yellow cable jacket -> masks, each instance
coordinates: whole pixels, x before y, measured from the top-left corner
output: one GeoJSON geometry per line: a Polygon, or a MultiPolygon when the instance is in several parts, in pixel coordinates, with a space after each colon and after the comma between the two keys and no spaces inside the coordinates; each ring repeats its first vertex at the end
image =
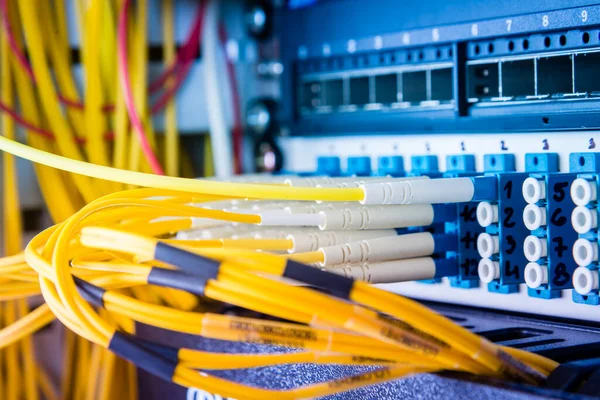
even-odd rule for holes
{"type": "Polygon", "coordinates": [[[258,198],[288,200],[295,200],[352,201],[359,201],[363,199],[363,191],[359,188],[343,188],[345,189],[291,187],[275,185],[245,184],[181,178],[146,174],[133,171],[119,170],[114,168],[96,165],[44,152],[16,142],[0,137],[0,149],[31,161],[39,163],[74,173],[107,180],[148,187],[177,190],[181,191],[230,197],[258,198]]]}
{"type": "MultiPolygon", "coordinates": [[[[67,41],[66,45],[61,42],[61,38],[56,27],[63,24],[57,23],[52,26],[52,11],[49,2],[40,2],[41,19],[49,22],[41,24],[44,36],[49,42],[48,48],[50,60],[57,83],[62,95],[74,101],[80,101],[80,96],[71,70],[70,53],[70,49],[67,41]]],[[[65,107],[67,114],[75,132],[79,136],[83,135],[85,131],[85,122],[82,110],[72,107],[65,107]]]]}
{"type": "Polygon", "coordinates": [[[103,83],[104,97],[107,102],[113,104],[119,87],[112,83],[119,80],[114,78],[117,76],[117,68],[116,21],[116,15],[113,1],[101,1],[104,7],[103,16],[103,21],[101,35],[101,52],[102,56],[100,61],[101,75],[103,83]]]}
{"type": "MultiPolygon", "coordinates": [[[[6,374],[6,400],[19,400],[21,392],[21,378],[23,375],[20,367],[20,363],[18,357],[18,344],[9,345],[5,350],[6,374]]],[[[16,321],[15,305],[13,301],[8,301],[4,303],[4,323],[8,326],[16,321]]]]}
{"type": "MultiPolygon", "coordinates": [[[[4,255],[13,255],[19,253],[22,248],[22,225],[18,186],[14,157],[9,154],[4,154],[2,161],[3,166],[2,173],[2,190],[4,199],[3,204],[3,235],[4,255]]],[[[1,75],[1,84],[0,93],[2,101],[9,107],[14,107],[13,85],[8,54],[9,49],[5,34],[3,34],[0,46],[1,54],[0,71],[1,75]]],[[[12,140],[15,140],[15,127],[14,122],[11,117],[6,114],[2,114],[2,132],[4,136],[12,140]]]]}
{"type": "MultiPolygon", "coordinates": [[[[147,137],[152,149],[156,151],[156,144],[152,126],[148,111],[147,80],[148,75],[147,30],[148,5],[147,0],[142,0],[137,2],[135,25],[133,36],[132,62],[134,69],[131,74],[132,80],[134,100],[135,106],[141,118],[147,137]]],[[[139,142],[135,135],[131,135],[130,156],[130,170],[135,171],[140,170],[150,172],[150,167],[145,157],[141,157],[141,147],[139,142]]]]}
{"type": "MultiPolygon", "coordinates": [[[[41,190],[53,220],[56,222],[60,222],[68,218],[80,208],[83,204],[78,195],[68,194],[73,192],[68,190],[66,180],[69,179],[65,174],[55,169],[49,168],[45,166],[36,164],[34,166],[41,190]]],[[[11,69],[14,73],[19,95],[19,99],[24,117],[36,125],[40,125],[40,120],[37,110],[33,86],[27,75],[14,57],[11,57],[11,69]]],[[[27,136],[27,141],[36,148],[49,152],[53,152],[53,145],[48,140],[26,130],[27,136]]]]}
{"type": "MultiPolygon", "coordinates": [[[[44,43],[40,26],[36,18],[37,7],[29,2],[17,2],[23,22],[23,28],[27,39],[28,51],[37,82],[37,88],[46,118],[56,138],[56,142],[62,154],[70,158],[80,160],[84,159],[75,142],[71,128],[62,114],[58,97],[53,84],[53,79],[44,50],[44,43]]],[[[102,192],[93,183],[91,179],[77,175],[73,179],[85,200],[89,202],[101,196],[102,192]]]]}
{"type": "MultiPolygon", "coordinates": [[[[32,339],[32,335],[28,335],[21,340],[21,352],[25,386],[25,398],[29,400],[39,400],[39,394],[36,382],[36,361],[34,357],[34,352],[32,339]]],[[[26,299],[23,298],[16,301],[19,318],[27,316],[29,312],[29,308],[26,299]]]]}
{"type": "MultiPolygon", "coordinates": [[[[167,175],[174,176],[179,176],[179,142],[177,126],[177,116],[175,99],[173,98],[167,104],[165,110],[165,171],[167,175]]],[[[166,68],[176,59],[175,49],[174,26],[174,11],[173,0],[163,0],[163,8],[162,12],[163,20],[163,42],[164,62],[166,68]]],[[[167,89],[173,85],[173,79],[167,80],[167,89]]]]}
{"type": "MultiPolygon", "coordinates": [[[[86,55],[84,59],[85,77],[85,99],[86,147],[89,160],[93,163],[103,165],[109,165],[108,154],[103,135],[107,130],[106,120],[102,109],[104,102],[104,97],[102,91],[102,83],[100,63],[101,63],[101,43],[105,41],[101,37],[101,33],[104,16],[104,6],[105,0],[91,0],[89,3],[85,12],[86,26],[84,47],[86,50],[86,55]]],[[[106,187],[106,181],[102,184],[106,187]]]]}
{"type": "Polygon", "coordinates": [[[204,135],[204,177],[210,177],[214,176],[214,166],[212,153],[212,149],[211,138],[209,134],[204,135]]]}

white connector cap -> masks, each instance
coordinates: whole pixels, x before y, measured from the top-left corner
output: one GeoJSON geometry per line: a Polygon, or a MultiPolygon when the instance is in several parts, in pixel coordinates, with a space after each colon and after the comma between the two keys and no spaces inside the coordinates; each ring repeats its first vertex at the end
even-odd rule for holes
{"type": "Polygon", "coordinates": [[[584,234],[597,227],[597,211],[594,209],[589,209],[583,206],[576,206],[573,211],[571,217],[572,226],[577,233],[584,234]]]}
{"type": "Polygon", "coordinates": [[[488,202],[480,202],[477,207],[476,214],[477,220],[479,224],[483,227],[487,227],[494,223],[498,223],[498,205],[493,205],[488,202]]]}
{"type": "Polygon", "coordinates": [[[525,225],[527,229],[531,230],[535,230],[541,227],[546,225],[546,209],[533,204],[528,204],[525,208],[523,212],[523,220],[525,225]]]}
{"type": "Polygon", "coordinates": [[[598,289],[598,270],[591,270],[585,267],[578,267],[573,274],[573,284],[574,290],[578,293],[582,295],[587,295],[594,290],[598,289]]]}
{"type": "Polygon", "coordinates": [[[524,254],[528,261],[532,262],[536,262],[541,258],[547,256],[547,242],[546,238],[540,238],[533,235],[529,235],[524,241],[523,248],[524,254]]]}
{"type": "Polygon", "coordinates": [[[428,204],[451,203],[467,202],[472,200],[475,192],[473,181],[469,178],[443,178],[439,179],[423,179],[404,181],[393,181],[377,183],[366,183],[360,186],[363,189],[364,197],[361,203],[366,204],[428,204]]]}
{"type": "Polygon", "coordinates": [[[546,198],[546,184],[544,180],[539,180],[532,177],[528,177],[524,182],[522,187],[522,191],[523,197],[528,204],[532,204],[536,203],[541,200],[546,198]]]}
{"type": "Polygon", "coordinates": [[[493,236],[487,233],[482,233],[478,236],[477,243],[477,248],[479,255],[483,258],[489,258],[498,253],[499,251],[499,237],[496,235],[493,236]]]}
{"type": "Polygon", "coordinates": [[[542,285],[548,283],[548,274],[547,267],[534,262],[531,262],[526,265],[524,272],[525,282],[527,286],[533,289],[536,289],[542,285]]]}
{"type": "Polygon", "coordinates": [[[483,259],[479,261],[478,270],[479,279],[485,283],[490,283],[500,277],[500,269],[498,261],[493,261],[489,259],[483,259]]]}
{"type": "Polygon", "coordinates": [[[577,178],[572,182],[570,190],[571,197],[574,203],[578,206],[584,206],[588,204],[592,201],[597,201],[597,186],[595,182],[591,181],[581,178],[577,178]]]}
{"type": "Polygon", "coordinates": [[[598,243],[590,241],[586,239],[581,238],[576,240],[573,246],[573,257],[578,266],[587,266],[598,260],[598,243]]]}

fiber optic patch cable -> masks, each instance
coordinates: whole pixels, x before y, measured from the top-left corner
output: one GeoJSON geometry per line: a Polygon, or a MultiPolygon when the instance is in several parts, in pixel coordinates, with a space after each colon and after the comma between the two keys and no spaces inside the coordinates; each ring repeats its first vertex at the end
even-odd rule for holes
{"type": "MultiPolygon", "coordinates": [[[[517,350],[498,347],[411,301],[356,280],[339,276],[275,255],[248,249],[250,243],[231,249],[235,242],[158,240],[143,233],[153,223],[158,227],[153,233],[160,237],[169,231],[174,234],[180,228],[179,221],[182,217],[215,218],[237,223],[260,223],[260,215],[210,209],[184,204],[231,198],[227,193],[251,193],[246,197],[275,199],[360,201],[361,189],[298,188],[183,180],[175,178],[153,177],[159,179],[153,183],[165,189],[145,189],[109,195],[89,204],[64,223],[41,233],[27,246],[26,261],[40,275],[40,287],[49,308],[64,323],[81,336],[126,358],[162,377],[183,385],[198,386],[227,395],[248,398],[266,396],[274,393],[226,382],[208,375],[198,375],[182,362],[178,354],[189,354],[182,349],[169,349],[137,340],[134,335],[124,333],[95,311],[91,305],[105,309],[110,314],[134,319],[160,327],[214,338],[258,341],[285,344],[317,351],[333,352],[343,357],[359,350],[364,357],[381,358],[386,351],[391,362],[382,362],[379,375],[352,380],[362,385],[392,379],[408,374],[446,369],[458,369],[485,375],[498,376],[535,383],[542,380],[557,365],[544,358],[517,350]],[[176,289],[251,309],[301,324],[296,329],[309,329],[306,337],[315,338],[313,345],[289,336],[291,327],[263,328],[264,321],[245,321],[238,323],[219,317],[192,315],[125,296],[114,290],[150,284],[176,289]],[[263,276],[265,274],[296,280],[310,287],[294,287],[263,276]],[[357,340],[375,341],[369,348],[382,350],[372,351],[358,345],[357,340]],[[310,286],[318,287],[330,294],[315,292],[310,286]],[[341,300],[353,300],[355,306],[341,300]],[[189,191],[172,191],[183,187],[189,191]]],[[[114,179],[128,178],[138,185],[147,175],[123,171],[116,174],[108,167],[94,166],[44,153],[0,138],[0,148],[80,172],[86,171],[114,179]]],[[[314,396],[346,390],[355,387],[338,381],[276,394],[282,397],[314,396]]]]}

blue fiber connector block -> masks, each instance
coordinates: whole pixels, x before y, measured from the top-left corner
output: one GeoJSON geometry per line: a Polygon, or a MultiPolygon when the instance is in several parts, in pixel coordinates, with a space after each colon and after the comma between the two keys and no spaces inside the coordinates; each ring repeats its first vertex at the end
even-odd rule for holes
{"type": "MultiPolygon", "coordinates": [[[[455,209],[455,218],[449,221],[455,222],[445,224],[446,240],[454,239],[456,251],[447,251],[446,257],[456,257],[457,270],[454,276],[449,276],[450,286],[466,289],[480,287],[480,282],[477,270],[479,256],[476,247],[477,239],[480,233],[484,232],[484,228],[477,223],[476,214],[477,202],[468,202],[453,205],[455,209]]],[[[475,170],[475,156],[468,154],[461,155],[449,155],[446,159],[447,170],[443,177],[470,177],[478,174],[475,170]]],[[[491,178],[491,182],[473,186],[488,187],[491,183],[492,192],[497,192],[495,178],[491,178]]],[[[436,243],[436,254],[441,244],[441,238],[436,243]]],[[[491,196],[487,192],[485,196],[491,196]]]]}
{"type": "Polygon", "coordinates": [[[433,234],[434,244],[434,253],[457,252],[457,243],[458,239],[455,234],[433,234]]]}
{"type": "MultiPolygon", "coordinates": [[[[600,186],[600,153],[583,152],[585,153],[574,153],[570,154],[569,163],[570,172],[577,173],[577,178],[582,178],[594,183],[599,190],[600,186]]],[[[600,305],[600,292],[595,290],[587,295],[582,295],[573,290],[572,295],[572,302],[590,305],[600,305]]],[[[579,234],[578,237],[586,239],[592,242],[599,242],[598,230],[596,229],[583,234],[579,234]]],[[[590,203],[587,207],[595,210],[598,216],[600,216],[600,203],[597,201],[590,203]]],[[[599,266],[597,262],[585,267],[594,270],[598,270],[599,266]]]]}
{"type": "Polygon", "coordinates": [[[484,155],[484,173],[493,173],[510,172],[515,171],[515,158],[514,154],[507,153],[509,154],[488,154],[484,155]]]}
{"type": "Polygon", "coordinates": [[[527,261],[522,250],[522,244],[529,232],[525,227],[522,216],[526,203],[521,193],[521,189],[524,181],[530,174],[524,173],[498,173],[498,211],[499,219],[497,229],[497,233],[499,237],[499,253],[498,260],[500,267],[500,276],[498,280],[488,284],[488,291],[507,294],[519,291],[519,284],[524,282],[524,271],[527,261]]]}
{"type": "Polygon", "coordinates": [[[472,154],[463,154],[459,155],[448,155],[446,158],[446,173],[462,173],[460,174],[476,173],[475,164],[475,156],[472,154]]]}
{"type": "Polygon", "coordinates": [[[458,264],[456,258],[444,258],[442,259],[435,259],[435,266],[436,268],[435,277],[439,278],[457,275],[458,271],[458,264]]]}
{"type": "Polygon", "coordinates": [[[419,156],[411,156],[411,170],[409,174],[411,176],[418,176],[425,175],[433,177],[437,177],[441,176],[439,169],[438,160],[437,156],[433,155],[423,155],[419,156]]]}
{"type": "Polygon", "coordinates": [[[569,159],[569,171],[577,173],[596,173],[600,172],[600,153],[584,152],[586,153],[571,153],[569,159]]]}
{"type": "Polygon", "coordinates": [[[406,175],[406,172],[404,168],[404,160],[402,156],[382,156],[378,158],[378,166],[377,175],[382,176],[402,177],[406,175]]]}
{"type": "Polygon", "coordinates": [[[347,175],[352,176],[370,176],[372,172],[371,163],[371,158],[367,156],[356,156],[354,157],[348,157],[347,175]]]}
{"type": "Polygon", "coordinates": [[[535,172],[544,173],[554,173],[559,171],[559,159],[557,153],[529,153],[525,155],[525,171],[533,173],[535,172]]]}
{"type": "Polygon", "coordinates": [[[494,200],[498,199],[498,191],[497,180],[494,174],[490,176],[476,177],[471,177],[472,183],[473,181],[474,192],[472,200],[477,201],[487,201],[494,200]]]}
{"type": "Polygon", "coordinates": [[[547,240],[548,253],[544,264],[543,259],[537,262],[548,269],[548,283],[536,289],[528,288],[528,294],[532,297],[548,299],[560,297],[562,290],[573,288],[572,281],[573,272],[577,267],[572,254],[573,245],[579,236],[573,228],[570,219],[571,214],[575,206],[569,193],[569,189],[577,174],[571,173],[551,173],[549,174],[531,174],[533,178],[545,180],[547,194],[545,200],[538,202],[538,206],[546,208],[547,224],[544,235],[542,230],[537,230],[531,233],[537,236],[541,236],[542,240],[547,240]]]}
{"type": "Polygon", "coordinates": [[[334,156],[321,156],[317,158],[317,164],[316,175],[323,175],[335,177],[341,176],[341,161],[340,157],[334,156]]]}

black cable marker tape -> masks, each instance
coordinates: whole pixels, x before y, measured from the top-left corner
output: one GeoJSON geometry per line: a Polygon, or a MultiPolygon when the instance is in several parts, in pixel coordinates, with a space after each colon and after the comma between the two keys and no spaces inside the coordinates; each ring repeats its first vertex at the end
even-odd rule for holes
{"type": "Polygon", "coordinates": [[[88,302],[96,306],[104,308],[104,303],[103,296],[106,291],[105,289],[99,287],[89,283],[84,280],[77,277],[73,277],[79,292],[84,299],[88,302]]]}
{"type": "Polygon", "coordinates": [[[160,286],[183,290],[187,292],[202,296],[203,296],[207,280],[203,277],[193,275],[189,273],[157,267],[153,267],[148,277],[148,283],[160,286]]]}
{"type": "Polygon", "coordinates": [[[107,348],[117,355],[128,360],[144,370],[167,381],[171,381],[177,366],[177,362],[162,356],[150,350],[144,346],[136,342],[136,339],[125,333],[117,331],[113,336],[107,348]]]}
{"type": "Polygon", "coordinates": [[[212,279],[216,279],[219,270],[220,262],[177,248],[161,242],[158,242],[156,246],[154,257],[155,259],[177,267],[195,276],[204,278],[205,280],[212,279]]]}
{"type": "Polygon", "coordinates": [[[354,284],[354,280],[340,275],[335,274],[291,260],[288,260],[282,276],[288,278],[311,285],[326,289],[334,296],[348,300],[354,284]]]}
{"type": "Polygon", "coordinates": [[[180,349],[175,347],[170,346],[157,343],[147,340],[132,336],[130,336],[130,339],[135,341],[138,344],[149,351],[158,355],[167,360],[176,364],[180,361],[178,355],[180,349]]]}

